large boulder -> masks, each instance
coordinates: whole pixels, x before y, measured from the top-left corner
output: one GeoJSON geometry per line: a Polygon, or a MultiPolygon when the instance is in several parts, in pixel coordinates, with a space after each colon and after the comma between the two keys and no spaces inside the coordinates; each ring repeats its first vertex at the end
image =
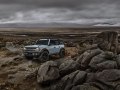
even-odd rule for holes
{"type": "Polygon", "coordinates": [[[97,64],[96,67],[93,68],[100,70],[101,72],[101,70],[110,69],[117,69],[117,63],[114,61],[109,61],[111,60],[107,61],[97,64]]]}
{"type": "Polygon", "coordinates": [[[95,79],[96,75],[95,73],[87,73],[86,82],[86,83],[95,82],[95,81],[96,77],[95,79]]]}
{"type": "Polygon", "coordinates": [[[96,78],[99,80],[107,82],[111,82],[114,81],[112,82],[119,80],[120,78],[120,70],[114,69],[108,69],[110,70],[105,70],[96,74],[96,78]]]}
{"type": "Polygon", "coordinates": [[[89,62],[89,66],[93,69],[98,70],[110,69],[114,69],[118,68],[117,63],[115,60],[116,60],[116,55],[111,52],[106,51],[108,52],[104,52],[92,58],[90,64],[89,62]]]}
{"type": "Polygon", "coordinates": [[[114,69],[111,69],[107,70],[103,70],[102,72],[90,73],[87,74],[86,83],[89,83],[90,85],[98,87],[100,90],[117,90],[118,89],[119,90],[119,87],[118,87],[120,84],[120,70],[114,69]]]}
{"type": "Polygon", "coordinates": [[[81,48],[77,47],[80,49],[78,53],[81,54],[83,54],[85,51],[90,50],[97,49],[98,47],[98,45],[97,44],[93,44],[91,45],[86,46],[88,47],[81,48]]]}
{"type": "Polygon", "coordinates": [[[99,89],[95,87],[88,84],[84,84],[86,85],[81,85],[75,86],[70,90],[99,90],[99,89]]]}
{"type": "Polygon", "coordinates": [[[92,82],[92,85],[99,87],[101,90],[115,90],[115,88],[119,85],[120,79],[120,70],[114,69],[108,69],[110,70],[105,70],[101,72],[96,73],[95,78],[95,82],[92,82]]]}
{"type": "Polygon", "coordinates": [[[67,75],[61,79],[61,90],[70,90],[72,87],[73,86],[77,85],[82,84],[85,82],[85,77],[86,79],[87,73],[86,72],[77,70],[77,71],[74,72],[68,75],[67,75]]]}
{"type": "Polygon", "coordinates": [[[90,62],[93,57],[100,54],[101,52],[102,54],[102,50],[98,49],[93,49],[95,50],[89,50],[83,53],[79,58],[78,60],[77,58],[77,62],[81,64],[82,67],[87,68],[90,62]]]}
{"type": "Polygon", "coordinates": [[[120,85],[117,85],[115,89],[116,90],[120,90],[120,85]]]}
{"type": "Polygon", "coordinates": [[[112,85],[108,84],[106,84],[106,82],[97,81],[95,82],[91,82],[90,85],[97,87],[101,90],[115,90],[115,89],[112,85]]]}
{"type": "Polygon", "coordinates": [[[111,52],[104,52],[100,54],[95,56],[95,57],[92,58],[90,63],[89,64],[89,65],[93,65],[98,64],[105,61],[110,60],[114,60],[114,56],[115,57],[113,53],[111,52]]]}
{"type": "Polygon", "coordinates": [[[97,38],[96,38],[99,48],[105,51],[111,51],[115,53],[117,53],[118,43],[118,33],[114,31],[106,31],[104,32],[103,32],[97,35],[97,38]]]}
{"type": "Polygon", "coordinates": [[[42,65],[41,66],[38,71],[37,80],[38,83],[43,84],[47,83],[51,81],[52,81],[52,82],[60,77],[59,72],[58,66],[56,62],[52,61],[49,61],[47,62],[42,65]]]}
{"type": "Polygon", "coordinates": [[[63,76],[71,73],[72,72],[73,72],[80,68],[80,64],[75,61],[71,60],[66,60],[65,62],[61,64],[59,68],[60,72],[60,75],[63,76]]]}
{"type": "Polygon", "coordinates": [[[120,67],[120,54],[116,56],[118,57],[115,59],[117,63],[119,69],[120,67]]]}

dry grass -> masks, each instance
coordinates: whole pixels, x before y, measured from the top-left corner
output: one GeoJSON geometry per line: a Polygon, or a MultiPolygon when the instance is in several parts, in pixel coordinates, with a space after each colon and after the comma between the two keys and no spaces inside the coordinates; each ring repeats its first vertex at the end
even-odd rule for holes
{"type": "Polygon", "coordinates": [[[17,50],[16,52],[7,51],[5,54],[5,56],[9,57],[10,56],[16,56],[20,54],[17,50]]]}
{"type": "Polygon", "coordinates": [[[4,47],[0,49],[0,56],[3,57],[8,57],[13,56],[20,55],[20,52],[18,51],[12,52],[8,50],[4,47]]]}
{"type": "Polygon", "coordinates": [[[65,48],[66,50],[66,56],[70,56],[73,57],[77,55],[78,53],[78,49],[75,47],[67,47],[65,48]]]}

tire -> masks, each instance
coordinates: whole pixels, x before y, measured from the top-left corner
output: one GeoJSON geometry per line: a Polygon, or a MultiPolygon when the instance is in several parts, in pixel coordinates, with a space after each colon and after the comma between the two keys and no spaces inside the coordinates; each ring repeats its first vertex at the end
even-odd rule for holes
{"type": "Polygon", "coordinates": [[[33,57],[31,57],[25,56],[26,59],[29,60],[33,59],[33,57]]]}
{"type": "Polygon", "coordinates": [[[47,51],[43,51],[40,55],[38,59],[40,60],[38,61],[44,62],[49,60],[49,52],[47,51]]]}
{"type": "Polygon", "coordinates": [[[60,58],[64,58],[65,56],[65,49],[61,49],[59,53],[60,58]]]}

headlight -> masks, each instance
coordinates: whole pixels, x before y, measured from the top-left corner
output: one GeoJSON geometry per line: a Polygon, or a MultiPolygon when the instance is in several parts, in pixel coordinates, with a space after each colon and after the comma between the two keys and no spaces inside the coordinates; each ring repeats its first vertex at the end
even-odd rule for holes
{"type": "Polygon", "coordinates": [[[37,48],[36,47],[35,51],[39,51],[41,49],[37,48]]]}
{"type": "Polygon", "coordinates": [[[24,50],[26,50],[25,46],[23,49],[24,50]]]}

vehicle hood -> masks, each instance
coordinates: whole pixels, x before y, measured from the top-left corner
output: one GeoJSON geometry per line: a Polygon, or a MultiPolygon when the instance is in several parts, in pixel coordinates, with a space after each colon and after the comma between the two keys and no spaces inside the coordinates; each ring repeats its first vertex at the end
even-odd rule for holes
{"type": "Polygon", "coordinates": [[[30,47],[35,48],[40,48],[47,47],[47,45],[29,45],[24,47],[28,48],[32,48],[30,47]]]}

